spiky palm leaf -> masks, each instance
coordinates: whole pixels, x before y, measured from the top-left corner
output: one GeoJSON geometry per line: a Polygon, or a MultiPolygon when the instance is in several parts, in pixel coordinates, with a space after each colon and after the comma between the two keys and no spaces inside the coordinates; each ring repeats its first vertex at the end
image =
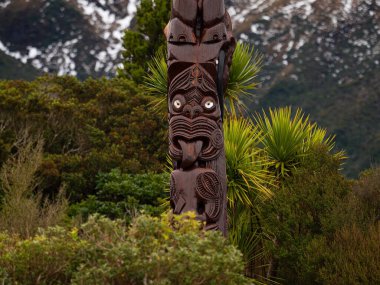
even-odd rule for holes
{"type": "MultiPolygon", "coordinates": [[[[256,113],[255,120],[259,128],[264,135],[262,142],[265,150],[272,161],[277,174],[283,177],[287,176],[301,161],[304,156],[307,155],[310,149],[319,144],[325,144],[330,152],[335,145],[333,136],[327,136],[326,130],[320,128],[314,123],[310,123],[309,116],[305,116],[301,109],[297,109],[294,115],[290,106],[276,109],[269,109],[269,114],[264,113],[261,115],[256,113]]],[[[340,152],[336,155],[343,158],[343,153],[340,152]]]]}
{"type": "Polygon", "coordinates": [[[156,53],[152,58],[151,62],[148,63],[148,67],[150,72],[145,76],[145,82],[144,89],[151,95],[155,97],[152,103],[153,110],[159,113],[167,113],[167,98],[166,100],[167,92],[168,79],[167,70],[166,53],[163,49],[159,49],[156,53]]]}
{"type": "Polygon", "coordinates": [[[253,93],[257,86],[258,85],[257,76],[262,67],[263,57],[258,53],[249,44],[238,42],[235,49],[232,60],[227,88],[225,94],[225,99],[232,111],[236,108],[240,110],[245,108],[244,100],[248,100],[252,99],[253,93]]]}
{"type": "Polygon", "coordinates": [[[272,194],[268,187],[268,182],[272,181],[270,174],[268,170],[269,161],[262,155],[262,151],[257,147],[260,142],[262,135],[256,126],[254,126],[250,119],[239,118],[235,115],[230,115],[224,122],[224,134],[226,161],[227,167],[228,189],[228,197],[230,205],[232,205],[239,201],[246,205],[252,205],[251,201],[252,197],[249,192],[254,190],[257,195],[262,195],[269,198],[272,194]]]}
{"type": "Polygon", "coordinates": [[[327,149],[333,156],[342,161],[343,160],[347,158],[345,152],[343,151],[339,151],[335,153],[331,153],[334,151],[335,145],[335,135],[328,135],[326,129],[318,127],[317,124],[314,123],[311,127],[307,138],[304,144],[304,153],[306,153],[312,148],[319,145],[324,145],[328,148],[327,149]]]}
{"type": "Polygon", "coordinates": [[[230,241],[238,247],[242,252],[247,265],[255,263],[262,258],[263,250],[262,244],[266,236],[261,225],[262,219],[259,209],[259,205],[271,197],[272,193],[270,189],[274,181],[274,177],[268,170],[270,163],[263,152],[258,146],[263,135],[253,123],[250,119],[243,118],[232,114],[224,121],[225,150],[226,156],[228,187],[228,207],[229,237],[230,241]]]}
{"type": "Polygon", "coordinates": [[[294,168],[303,154],[303,144],[308,134],[308,117],[304,117],[300,110],[297,110],[293,118],[291,116],[291,107],[273,109],[269,109],[269,116],[264,111],[263,115],[256,115],[256,122],[260,129],[264,133],[263,144],[265,150],[273,162],[276,170],[282,176],[286,176],[292,168],[294,168]]]}

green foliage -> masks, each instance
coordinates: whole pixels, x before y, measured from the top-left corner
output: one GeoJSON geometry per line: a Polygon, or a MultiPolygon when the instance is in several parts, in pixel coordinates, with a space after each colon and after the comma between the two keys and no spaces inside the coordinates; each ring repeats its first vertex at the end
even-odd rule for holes
{"type": "Polygon", "coordinates": [[[336,232],[332,238],[323,237],[313,240],[307,248],[305,261],[310,265],[309,270],[309,274],[314,276],[318,284],[334,285],[347,284],[351,285],[360,284],[378,284],[380,277],[380,256],[379,252],[380,238],[380,223],[368,225],[364,231],[358,227],[354,225],[344,227],[336,232]]]}
{"type": "Polygon", "coordinates": [[[260,54],[254,51],[254,48],[248,45],[250,44],[238,42],[235,49],[232,60],[227,88],[225,94],[225,99],[229,104],[230,108],[234,110],[236,106],[238,109],[245,108],[244,99],[251,99],[253,94],[252,93],[256,88],[258,84],[256,80],[257,76],[261,69],[263,58],[260,54]]]}
{"type": "Polygon", "coordinates": [[[275,193],[273,199],[264,204],[262,211],[267,220],[266,224],[267,230],[272,236],[266,245],[267,250],[273,254],[270,262],[272,266],[270,274],[284,280],[284,284],[314,284],[314,277],[309,275],[309,264],[304,261],[304,253],[309,243],[315,238],[330,234],[324,229],[330,224],[331,214],[340,202],[350,191],[349,184],[339,172],[340,160],[330,154],[326,146],[321,145],[310,150],[310,154],[303,159],[298,165],[292,176],[288,176],[282,181],[281,186],[275,193]]]}
{"type": "MultiPolygon", "coordinates": [[[[313,125],[309,120],[309,116],[305,117],[304,113],[298,108],[293,117],[291,107],[286,107],[273,110],[269,108],[269,116],[265,113],[256,115],[256,121],[261,131],[265,134],[262,141],[264,148],[274,165],[277,174],[283,177],[288,176],[296,167],[308,153],[310,149],[321,144],[326,145],[330,152],[334,146],[334,137],[326,136],[326,130],[320,128],[314,123],[313,125]]],[[[342,152],[335,155],[341,159],[344,157],[342,152]]]]}
{"type": "Polygon", "coordinates": [[[369,228],[367,227],[378,222],[380,218],[380,167],[372,168],[363,172],[360,176],[359,180],[352,182],[352,191],[339,203],[335,207],[332,212],[328,223],[325,224],[325,231],[331,233],[343,227],[357,227],[365,231],[369,228]]]}
{"type": "Polygon", "coordinates": [[[151,95],[155,97],[154,101],[152,103],[152,109],[162,114],[166,114],[167,110],[167,102],[168,80],[167,70],[166,53],[161,49],[157,51],[157,52],[148,63],[149,72],[145,78],[145,88],[147,92],[151,95]]]}
{"type": "Polygon", "coordinates": [[[72,77],[43,77],[31,82],[19,81],[0,81],[0,124],[3,130],[0,134],[0,166],[14,150],[14,144],[17,140],[17,134],[27,128],[31,134],[39,134],[43,137],[45,144],[42,164],[38,169],[38,173],[43,179],[39,187],[46,195],[53,196],[64,183],[71,202],[79,202],[96,193],[96,177],[99,172],[106,173],[117,167],[123,172],[136,173],[151,171],[157,172],[161,170],[161,163],[165,160],[166,148],[166,137],[165,124],[160,116],[153,114],[150,110],[151,97],[145,95],[134,83],[124,79],[100,80],[87,79],[83,83],[72,77]]]}
{"type": "Polygon", "coordinates": [[[129,221],[140,212],[158,216],[165,210],[160,206],[167,197],[167,192],[164,190],[168,188],[169,177],[166,173],[160,174],[146,173],[148,174],[123,174],[119,169],[115,169],[108,173],[100,173],[97,178],[96,187],[96,195],[92,195],[83,201],[70,207],[70,216],[80,215],[86,218],[89,214],[98,213],[113,218],[126,219],[129,221]]]}
{"type": "Polygon", "coordinates": [[[262,243],[265,236],[261,223],[263,219],[258,206],[272,196],[271,185],[275,178],[268,169],[270,164],[265,154],[258,146],[262,137],[262,134],[250,119],[246,119],[234,116],[229,116],[224,122],[224,133],[228,188],[228,208],[229,240],[242,251],[246,265],[248,276],[260,275],[255,267],[255,274],[248,272],[248,268],[254,266],[253,263],[258,261],[258,256],[262,254],[262,243]]]}
{"type": "Polygon", "coordinates": [[[4,234],[0,235],[0,267],[4,270],[0,275],[0,281],[4,284],[69,284],[72,273],[79,264],[79,260],[78,255],[86,249],[88,243],[79,239],[77,231],[75,229],[71,232],[61,227],[58,226],[42,230],[34,236],[28,239],[22,239],[4,234]]]}
{"type": "Polygon", "coordinates": [[[250,119],[239,118],[235,116],[230,116],[224,122],[224,136],[226,160],[227,167],[228,187],[229,191],[228,196],[230,206],[240,202],[246,205],[251,205],[252,195],[248,192],[255,192],[253,196],[263,195],[269,197],[273,194],[268,188],[268,184],[273,178],[268,170],[269,162],[263,152],[258,146],[263,135],[253,123],[250,119]]]}
{"type": "Polygon", "coordinates": [[[124,57],[123,67],[118,70],[119,76],[127,78],[141,84],[148,68],[148,62],[157,50],[165,45],[165,38],[163,32],[164,28],[169,20],[171,1],[163,0],[142,0],[137,8],[136,17],[136,26],[131,30],[126,31],[123,40],[123,59],[124,57]]]}
{"type": "Polygon", "coordinates": [[[157,284],[178,284],[178,279],[183,284],[250,284],[241,274],[243,267],[240,252],[232,246],[217,232],[202,232],[200,223],[193,219],[194,215],[190,214],[186,216],[165,216],[161,219],[144,216],[139,216],[128,230],[120,221],[114,221],[98,216],[93,216],[78,229],[74,228],[70,230],[59,227],[50,228],[27,240],[22,240],[2,234],[0,238],[0,277],[2,282],[6,284],[157,284]]]}
{"type": "Polygon", "coordinates": [[[380,219],[380,166],[374,167],[366,171],[362,172],[360,176],[358,181],[353,185],[353,191],[363,204],[362,205],[362,209],[367,215],[367,222],[370,223],[380,219]]]}

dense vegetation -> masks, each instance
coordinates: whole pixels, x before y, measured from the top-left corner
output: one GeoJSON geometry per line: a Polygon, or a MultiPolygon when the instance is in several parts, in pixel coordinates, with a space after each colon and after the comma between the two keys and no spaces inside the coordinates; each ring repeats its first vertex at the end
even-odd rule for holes
{"type": "MultiPolygon", "coordinates": [[[[43,77],[33,82],[11,81],[0,81],[1,114],[0,143],[1,171],[0,175],[2,200],[0,228],[7,233],[2,236],[3,279],[12,285],[23,276],[31,262],[46,262],[43,256],[36,261],[31,255],[56,249],[57,253],[52,258],[67,260],[67,267],[57,274],[59,280],[76,280],[77,268],[88,271],[88,278],[109,278],[104,280],[117,280],[126,274],[139,270],[139,266],[114,268],[119,257],[110,254],[125,245],[110,238],[105,272],[91,272],[100,266],[83,259],[83,250],[94,251],[103,256],[94,246],[104,247],[99,243],[82,247],[87,241],[79,231],[79,237],[65,243],[72,245],[71,251],[59,250],[62,239],[72,238],[73,222],[78,229],[95,212],[113,219],[118,218],[128,225],[142,213],[158,216],[167,209],[165,203],[168,177],[165,171],[166,127],[162,114],[153,113],[150,106],[153,99],[141,91],[134,83],[124,79],[78,81],[70,77],[43,77]],[[9,268],[15,258],[19,262],[9,268]]],[[[345,154],[333,152],[334,140],[299,111],[295,113],[288,107],[256,115],[254,119],[244,119],[236,115],[225,120],[225,137],[229,190],[230,242],[236,245],[243,254],[246,275],[265,282],[273,280],[286,284],[371,284],[379,280],[378,242],[380,207],[380,168],[374,168],[365,172],[358,181],[350,181],[340,173],[345,154]]],[[[35,271],[27,274],[41,276],[40,267],[35,266],[35,271]]],[[[232,277],[241,272],[238,266],[231,270],[232,277]]],[[[44,277],[48,285],[55,277],[44,277]]],[[[51,270],[55,271],[56,261],[51,261],[51,270]]]]}
{"type": "Polygon", "coordinates": [[[217,232],[202,233],[199,223],[187,217],[176,217],[164,216],[160,219],[144,216],[138,217],[130,228],[126,228],[122,221],[118,220],[114,221],[96,215],[90,217],[87,222],[78,227],[66,228],[57,226],[41,231],[25,241],[5,234],[0,234],[0,279],[3,284],[132,284],[177,284],[180,279],[182,284],[249,284],[248,280],[238,273],[243,269],[240,253],[232,246],[217,232]]]}
{"type": "MultiPolygon", "coordinates": [[[[73,77],[44,76],[32,81],[0,81],[0,281],[4,284],[179,284],[224,284],[278,283],[283,284],[376,284],[380,282],[380,168],[374,167],[362,173],[358,180],[351,180],[340,174],[346,158],[344,153],[335,147],[335,138],[310,120],[300,109],[282,108],[264,110],[252,116],[242,116],[241,95],[249,96],[256,85],[255,77],[260,67],[260,59],[247,45],[238,45],[231,71],[231,81],[226,91],[228,104],[224,125],[228,183],[228,204],[229,238],[225,239],[217,232],[203,232],[192,215],[172,217],[168,212],[167,134],[167,124],[164,114],[166,107],[165,62],[163,53],[157,53],[153,64],[146,61],[161,44],[160,37],[147,43],[145,37],[140,38],[142,50],[134,48],[134,37],[143,33],[147,37],[157,34],[155,29],[148,29],[152,19],[144,17],[152,8],[152,1],[143,1],[135,31],[126,32],[124,45],[126,49],[124,70],[114,79],[91,79],[81,82],[73,77]],[[146,69],[150,72],[141,84],[146,69]]],[[[156,21],[163,23],[167,16],[166,1],[161,1],[156,21]]]]}

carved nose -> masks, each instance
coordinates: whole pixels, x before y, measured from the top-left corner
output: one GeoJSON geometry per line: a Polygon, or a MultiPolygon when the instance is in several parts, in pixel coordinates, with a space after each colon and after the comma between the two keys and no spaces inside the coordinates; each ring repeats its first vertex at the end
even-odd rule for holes
{"type": "Polygon", "coordinates": [[[197,117],[201,114],[203,110],[202,109],[199,105],[194,106],[186,105],[183,109],[183,115],[187,117],[192,119],[197,117]]]}

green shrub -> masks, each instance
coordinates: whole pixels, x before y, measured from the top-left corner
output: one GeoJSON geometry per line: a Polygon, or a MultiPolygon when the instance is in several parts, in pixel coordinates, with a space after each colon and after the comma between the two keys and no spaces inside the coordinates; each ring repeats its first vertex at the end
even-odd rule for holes
{"type": "Polygon", "coordinates": [[[359,180],[351,183],[352,189],[341,201],[337,201],[329,216],[324,219],[323,226],[323,235],[314,238],[307,247],[305,251],[303,263],[307,265],[305,272],[317,282],[321,284],[378,284],[380,281],[380,257],[379,253],[380,249],[380,228],[379,217],[380,201],[379,197],[380,191],[380,168],[372,168],[361,174],[359,180]]]}
{"type": "Polygon", "coordinates": [[[50,196],[56,194],[63,183],[71,202],[79,202],[96,193],[96,177],[99,172],[108,172],[117,167],[127,173],[162,172],[162,164],[165,160],[167,149],[167,136],[164,121],[160,115],[153,114],[150,109],[151,97],[145,95],[143,91],[134,83],[125,79],[98,80],[90,79],[81,82],[73,77],[66,76],[62,77],[45,76],[31,82],[15,81],[0,81],[0,167],[14,151],[13,145],[19,132],[26,128],[34,135],[40,134],[43,138],[45,143],[44,148],[43,161],[38,171],[44,178],[39,187],[50,196]]]}
{"type": "Polygon", "coordinates": [[[63,228],[57,226],[46,230],[42,230],[33,237],[29,239],[22,240],[16,237],[3,234],[0,238],[0,268],[3,268],[3,280],[0,279],[4,284],[69,284],[72,273],[79,264],[78,254],[85,250],[86,242],[79,239],[76,231],[70,232],[63,228]]]}
{"type": "Polygon", "coordinates": [[[102,173],[97,176],[96,191],[96,195],[91,195],[85,200],[70,207],[70,216],[80,215],[85,218],[90,214],[99,213],[108,217],[124,219],[125,217],[129,221],[140,212],[153,215],[158,216],[163,212],[164,208],[161,206],[167,198],[168,194],[164,189],[168,189],[169,177],[167,173],[157,174],[150,173],[142,174],[128,174],[122,173],[119,169],[115,169],[108,173],[102,173]]]}
{"type": "Polygon", "coordinates": [[[272,253],[271,265],[272,269],[271,276],[283,279],[285,284],[314,284],[314,279],[308,275],[308,264],[303,261],[303,255],[308,244],[315,238],[329,233],[325,231],[326,225],[331,224],[331,212],[350,191],[350,186],[347,180],[339,173],[340,159],[331,155],[326,147],[321,146],[312,149],[309,155],[305,157],[294,171],[292,176],[287,177],[282,183],[281,188],[276,191],[273,199],[264,205],[262,215],[267,217],[266,225],[267,231],[271,236],[266,245],[266,249],[272,253]]]}
{"type": "MultiPolygon", "coordinates": [[[[243,266],[240,253],[233,247],[227,244],[225,239],[217,232],[210,232],[202,233],[199,223],[191,219],[178,216],[174,217],[175,231],[169,225],[174,222],[167,217],[162,220],[141,215],[135,222],[128,232],[127,241],[118,243],[108,250],[100,252],[96,250],[89,252],[92,257],[86,258],[74,278],[73,284],[178,284],[179,280],[183,284],[243,284],[244,278],[238,273],[242,272],[243,266]]],[[[108,245],[102,245],[105,249],[108,245]]]]}
{"type": "Polygon", "coordinates": [[[32,238],[23,240],[3,234],[0,237],[0,280],[5,284],[156,284],[213,284],[250,284],[242,274],[243,268],[242,255],[236,248],[228,244],[226,239],[218,232],[214,231],[204,232],[199,222],[194,219],[195,215],[191,214],[184,216],[164,216],[160,219],[147,216],[139,216],[128,229],[120,220],[115,221],[99,216],[91,216],[88,221],[78,229],[74,228],[70,230],[59,227],[42,230],[32,238]]]}
{"type": "Polygon", "coordinates": [[[358,181],[353,185],[353,192],[359,199],[363,204],[362,210],[367,214],[367,222],[370,223],[380,220],[380,167],[375,167],[361,173],[358,181]]]}
{"type": "Polygon", "coordinates": [[[324,225],[326,233],[332,234],[336,231],[344,227],[356,226],[364,231],[368,230],[368,227],[380,221],[380,167],[372,168],[363,172],[357,181],[352,181],[351,186],[352,191],[350,191],[346,197],[337,203],[336,207],[333,208],[329,219],[324,225]]]}
{"type": "Polygon", "coordinates": [[[380,223],[373,225],[369,225],[366,230],[361,229],[355,225],[347,226],[337,231],[335,235],[330,239],[323,237],[313,240],[307,248],[305,261],[309,264],[309,269],[312,273],[319,284],[334,285],[375,284],[379,284],[380,280],[380,223]]]}

